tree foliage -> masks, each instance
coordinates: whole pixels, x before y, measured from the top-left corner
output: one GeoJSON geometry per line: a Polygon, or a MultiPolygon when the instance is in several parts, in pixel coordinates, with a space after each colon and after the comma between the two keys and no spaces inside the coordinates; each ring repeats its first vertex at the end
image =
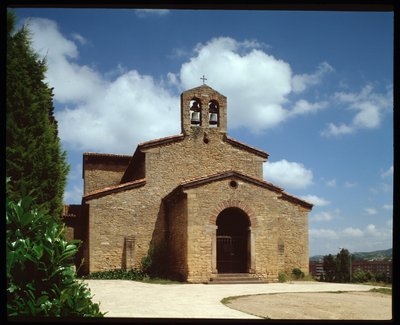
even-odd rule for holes
{"type": "Polygon", "coordinates": [[[30,192],[34,190],[33,194],[37,205],[46,208],[53,217],[61,217],[66,178],[69,168],[66,162],[66,153],[61,150],[61,146],[57,131],[57,123],[54,117],[53,98],[52,89],[44,82],[46,69],[45,59],[41,59],[32,49],[28,28],[24,25],[20,30],[15,31],[16,16],[11,12],[7,12],[7,19],[6,85],[6,175],[11,178],[11,185],[6,195],[11,199],[18,200],[21,195],[21,189],[24,188],[30,192]]]}
{"type": "Polygon", "coordinates": [[[336,268],[336,262],[335,257],[330,254],[328,255],[323,257],[323,266],[325,273],[325,275],[324,280],[328,282],[332,282],[335,280],[336,268]]]}
{"type": "Polygon", "coordinates": [[[350,254],[348,250],[344,248],[337,254],[336,259],[336,281],[339,282],[350,282],[350,254]]]}
{"type": "Polygon", "coordinates": [[[67,242],[63,237],[64,227],[61,222],[55,222],[52,217],[34,208],[35,204],[30,196],[25,196],[17,204],[7,198],[6,203],[6,255],[7,299],[7,316],[29,317],[34,316],[51,316],[55,317],[76,316],[93,316],[100,317],[104,315],[99,310],[99,305],[91,301],[91,294],[84,282],[77,282],[75,273],[72,267],[74,256],[77,252],[77,242],[67,242]]]}

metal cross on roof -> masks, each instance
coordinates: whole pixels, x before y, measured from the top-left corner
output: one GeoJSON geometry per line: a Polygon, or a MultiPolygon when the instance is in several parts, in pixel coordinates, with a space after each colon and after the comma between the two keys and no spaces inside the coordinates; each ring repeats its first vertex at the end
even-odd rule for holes
{"type": "Polygon", "coordinates": [[[202,78],[199,79],[203,80],[203,86],[206,79],[207,81],[207,78],[205,78],[204,74],[202,78]]]}

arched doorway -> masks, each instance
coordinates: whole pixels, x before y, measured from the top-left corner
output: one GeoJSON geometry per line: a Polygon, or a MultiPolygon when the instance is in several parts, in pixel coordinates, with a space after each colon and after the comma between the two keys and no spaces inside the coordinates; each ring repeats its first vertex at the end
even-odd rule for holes
{"type": "Polygon", "coordinates": [[[217,229],[217,267],[218,273],[244,273],[249,271],[250,246],[249,241],[250,236],[249,233],[250,222],[247,214],[238,208],[227,208],[219,214],[216,221],[217,229]]]}

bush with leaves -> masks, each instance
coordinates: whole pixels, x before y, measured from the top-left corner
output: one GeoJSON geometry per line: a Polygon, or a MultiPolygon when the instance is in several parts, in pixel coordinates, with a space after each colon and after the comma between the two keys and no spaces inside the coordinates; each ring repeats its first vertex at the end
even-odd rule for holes
{"type": "Polygon", "coordinates": [[[104,279],[111,280],[109,279],[126,280],[141,281],[150,277],[142,271],[140,270],[132,269],[128,270],[118,269],[113,269],[115,270],[101,271],[93,272],[87,275],[83,276],[84,279],[104,279]]]}
{"type": "Polygon", "coordinates": [[[32,198],[25,195],[18,203],[6,199],[6,245],[7,261],[6,266],[7,288],[7,316],[51,316],[55,317],[76,316],[88,316],[101,317],[105,314],[100,312],[99,305],[91,301],[91,294],[86,284],[77,281],[72,265],[73,256],[77,253],[77,241],[67,242],[64,238],[64,225],[60,222],[55,222],[51,216],[36,209],[31,209],[34,204],[32,198]]]}
{"type": "Polygon", "coordinates": [[[279,272],[278,277],[278,281],[281,283],[283,283],[287,281],[287,274],[283,272],[279,272]]]}
{"type": "Polygon", "coordinates": [[[304,278],[305,274],[298,268],[294,268],[292,271],[292,277],[297,280],[303,278],[304,278]]]}

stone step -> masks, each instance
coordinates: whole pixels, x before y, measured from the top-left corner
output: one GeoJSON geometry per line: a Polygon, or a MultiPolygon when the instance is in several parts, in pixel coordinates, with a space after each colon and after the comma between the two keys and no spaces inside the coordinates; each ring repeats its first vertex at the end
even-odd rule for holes
{"type": "Polygon", "coordinates": [[[252,274],[246,273],[225,273],[221,274],[218,274],[217,276],[210,279],[209,284],[253,284],[266,283],[265,281],[260,279],[256,276],[252,274]]]}
{"type": "Polygon", "coordinates": [[[247,278],[251,277],[252,278],[257,277],[253,274],[247,273],[220,273],[215,277],[221,278],[234,277],[247,278]]]}

